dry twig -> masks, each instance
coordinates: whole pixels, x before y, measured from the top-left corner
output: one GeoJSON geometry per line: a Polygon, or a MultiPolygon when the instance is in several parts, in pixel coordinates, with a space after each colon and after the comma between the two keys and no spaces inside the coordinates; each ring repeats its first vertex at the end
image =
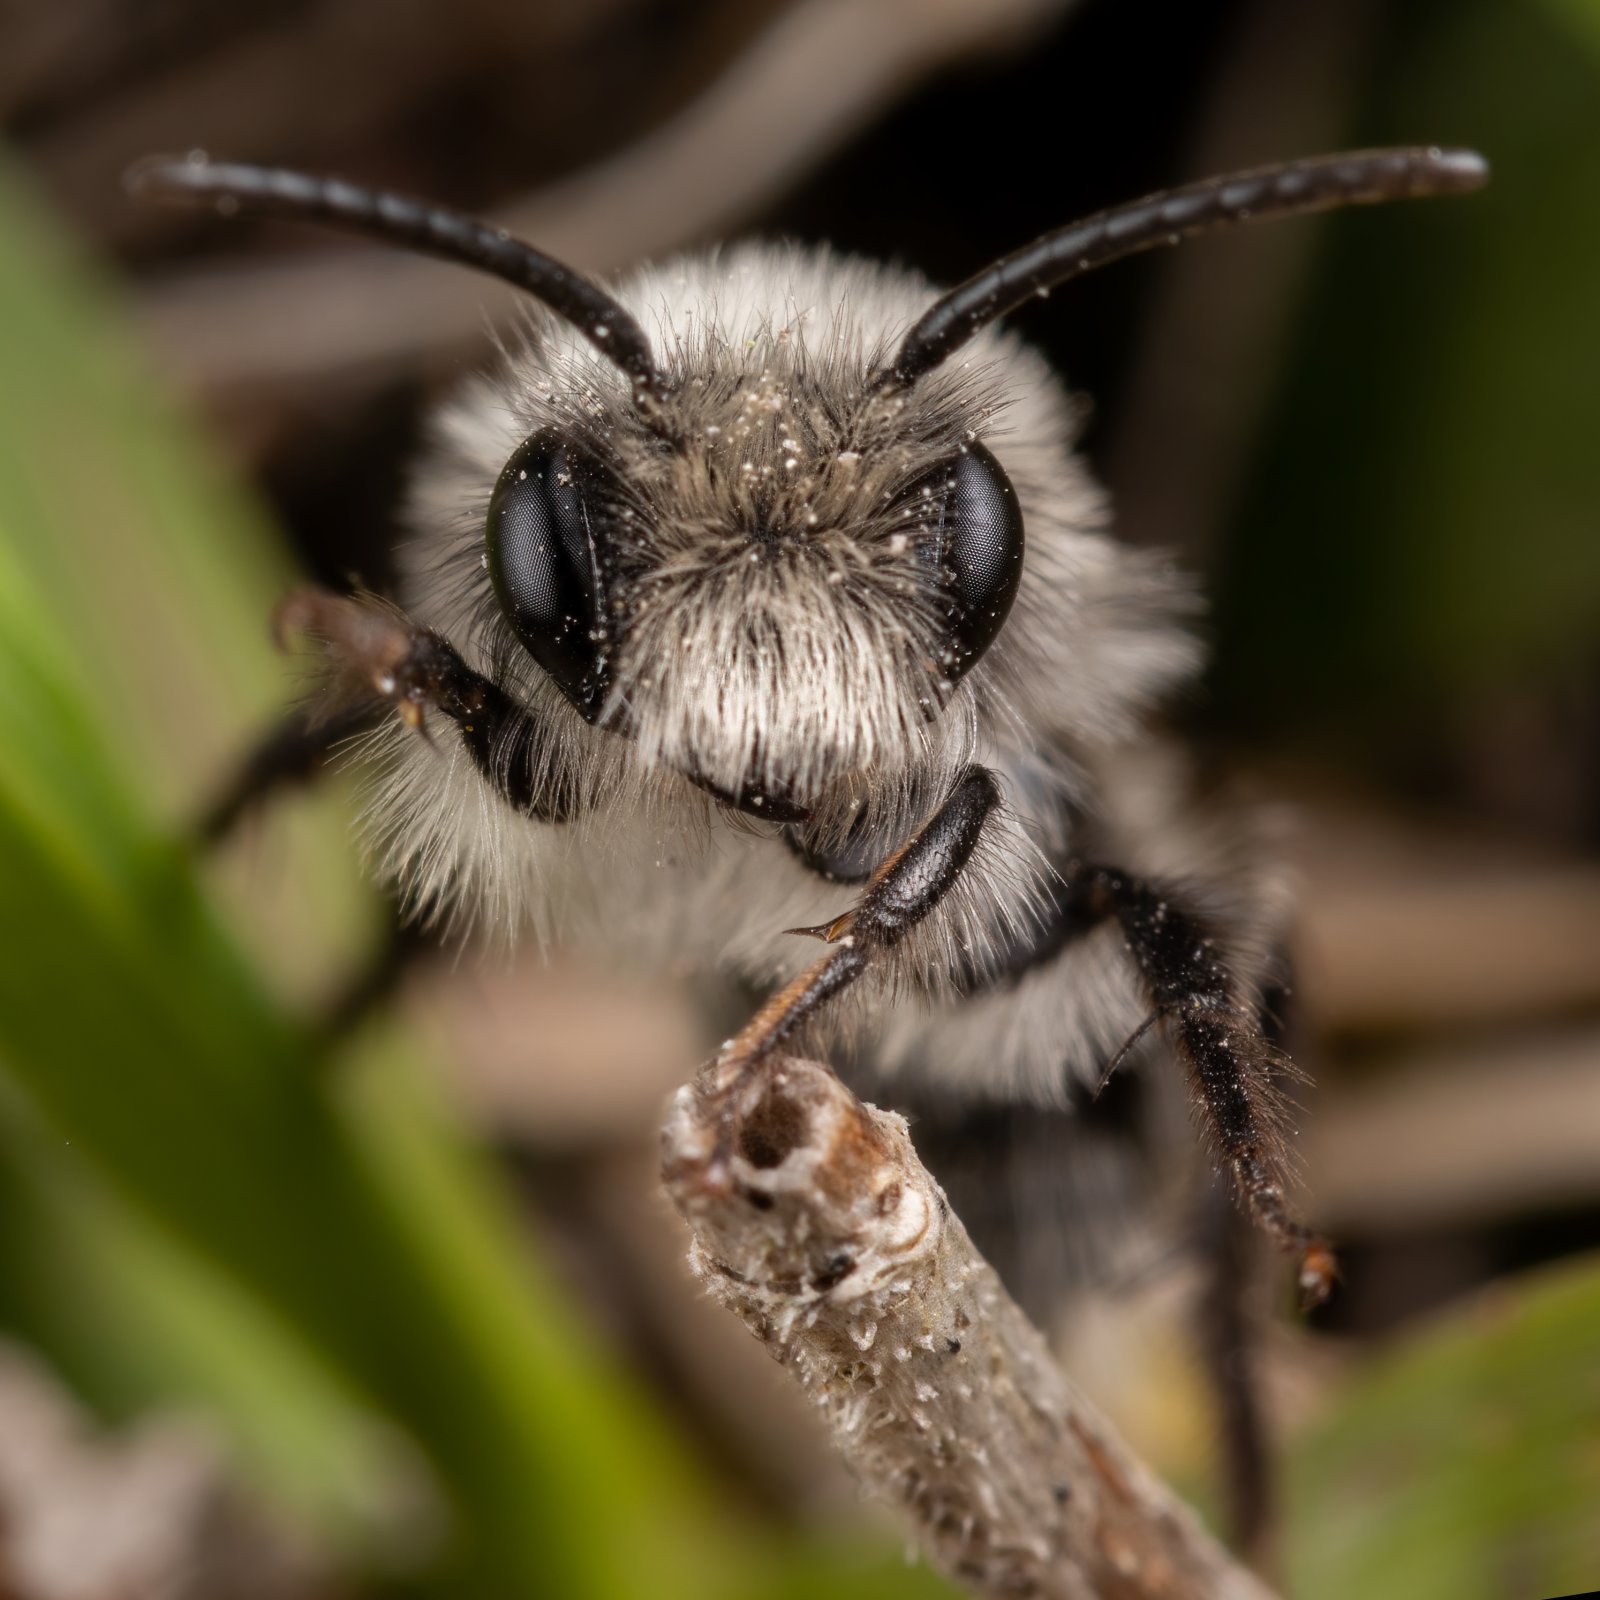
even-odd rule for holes
{"type": "Polygon", "coordinates": [[[1073,1600],[1265,1600],[1266,1590],[1201,1529],[1194,1516],[1129,1453],[1055,1365],[1042,1339],[1000,1285],[911,1146],[904,1119],[863,1104],[824,1065],[787,1059],[740,1092],[732,1157],[725,1160],[717,1138],[727,1128],[728,1094],[713,1068],[673,1099],[664,1134],[664,1179],[692,1231],[691,1262],[715,1298],[735,1312],[801,1384],[861,1482],[895,1506],[930,1561],[977,1596],[1073,1600]]]}

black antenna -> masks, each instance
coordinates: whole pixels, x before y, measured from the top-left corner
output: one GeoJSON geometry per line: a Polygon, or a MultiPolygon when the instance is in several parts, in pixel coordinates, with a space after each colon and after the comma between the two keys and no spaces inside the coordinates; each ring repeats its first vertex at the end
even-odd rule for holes
{"type": "Polygon", "coordinates": [[[485,271],[529,292],[584,334],[597,351],[631,379],[636,397],[651,408],[663,399],[666,387],[645,332],[629,312],[597,284],[497,227],[413,198],[286,170],[212,161],[200,156],[147,158],[129,169],[124,181],[131,195],[176,204],[213,204],[225,214],[248,213],[323,223],[485,271]]]}
{"type": "Polygon", "coordinates": [[[934,303],[904,337],[892,365],[875,376],[879,391],[905,388],[942,362],[983,327],[1038,294],[1102,266],[1154,247],[1251,221],[1295,216],[1347,206],[1472,192],[1486,183],[1490,171],[1483,157],[1472,151],[1416,147],[1351,152],[1268,166],[1203,181],[1107,210],[1044,236],[981,271],[934,303]]]}

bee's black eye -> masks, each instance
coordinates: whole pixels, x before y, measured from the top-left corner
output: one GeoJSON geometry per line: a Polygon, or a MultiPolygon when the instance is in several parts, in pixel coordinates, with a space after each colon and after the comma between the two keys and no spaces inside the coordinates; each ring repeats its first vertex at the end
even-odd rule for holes
{"type": "Polygon", "coordinates": [[[605,605],[603,546],[597,539],[597,524],[605,511],[604,470],[556,436],[539,433],[522,445],[506,464],[490,500],[486,530],[487,565],[498,602],[522,644],[585,718],[592,721],[599,715],[607,683],[610,648],[605,605]]]}
{"type": "Polygon", "coordinates": [[[952,681],[967,672],[999,634],[1014,601],[1021,578],[1024,547],[1023,521],[1016,492],[994,455],[981,443],[971,442],[918,486],[915,512],[924,523],[926,541],[922,546],[928,565],[936,568],[948,620],[947,648],[940,664],[952,681]]]}

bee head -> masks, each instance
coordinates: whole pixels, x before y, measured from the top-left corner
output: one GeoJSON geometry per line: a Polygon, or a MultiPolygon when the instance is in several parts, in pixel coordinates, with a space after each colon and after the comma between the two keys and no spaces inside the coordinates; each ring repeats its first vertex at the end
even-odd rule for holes
{"type": "Polygon", "coordinates": [[[849,774],[906,766],[929,747],[952,699],[998,637],[1017,594],[1023,562],[1023,504],[985,434],[989,410],[950,357],[1031,296],[1131,254],[1240,223],[1389,200],[1471,192],[1488,177],[1476,153],[1421,147],[1348,153],[1256,169],[1151,196],[1048,233],[936,298],[899,278],[888,297],[865,270],[830,262],[827,296],[800,295],[790,322],[773,317],[773,283],[705,282],[682,295],[684,267],[647,274],[621,297],[495,227],[433,205],[302,174],[188,158],[154,158],[129,173],[129,186],[144,197],[322,221],[493,273],[525,289],[544,319],[504,391],[472,417],[474,564],[436,612],[476,604],[480,632],[534,698],[553,696],[585,722],[631,737],[650,762],[671,767],[734,804],[772,816],[807,814],[822,791],[849,774]]]}
{"type": "MultiPolygon", "coordinates": [[[[662,412],[645,428],[629,417],[625,394],[572,406],[570,381],[549,383],[550,400],[498,473],[483,514],[483,563],[501,620],[524,652],[584,720],[635,739],[648,759],[673,768],[745,810],[783,820],[806,814],[826,787],[854,773],[905,767],[939,739],[933,724],[1002,630],[1023,574],[1024,532],[1021,501],[995,451],[976,432],[984,408],[972,384],[933,385],[913,404],[872,390],[869,362],[836,353],[819,358],[796,328],[732,340],[714,326],[683,345],[662,412]]],[[[533,359],[561,361],[547,348],[533,359]]]]}

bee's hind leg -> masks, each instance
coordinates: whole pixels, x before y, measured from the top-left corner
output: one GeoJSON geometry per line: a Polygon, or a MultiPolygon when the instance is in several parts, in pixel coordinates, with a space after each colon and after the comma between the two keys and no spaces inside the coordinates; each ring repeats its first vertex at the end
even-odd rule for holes
{"type": "MultiPolygon", "coordinates": [[[[1198,1310],[1200,1344],[1216,1403],[1230,1541],[1260,1569],[1270,1568],[1278,1517],[1274,1480],[1274,1452],[1261,1379],[1262,1315],[1258,1300],[1260,1262],[1256,1232],[1223,1186],[1210,1187],[1200,1214],[1200,1247],[1206,1275],[1198,1310]]],[[[1282,953],[1275,963],[1278,975],[1263,991],[1259,1029],[1275,1050],[1283,1051],[1290,1045],[1292,1029],[1291,961],[1282,953]]]]}
{"type": "Polygon", "coordinates": [[[1259,1236],[1224,1184],[1212,1182],[1203,1197],[1197,1228],[1203,1278],[1196,1317],[1199,1346],[1215,1409],[1219,1476],[1224,1500],[1225,1525],[1231,1545],[1259,1566],[1269,1560],[1276,1523],[1273,1450],[1261,1383],[1261,1318],[1256,1304],[1260,1261],[1259,1236]]]}

